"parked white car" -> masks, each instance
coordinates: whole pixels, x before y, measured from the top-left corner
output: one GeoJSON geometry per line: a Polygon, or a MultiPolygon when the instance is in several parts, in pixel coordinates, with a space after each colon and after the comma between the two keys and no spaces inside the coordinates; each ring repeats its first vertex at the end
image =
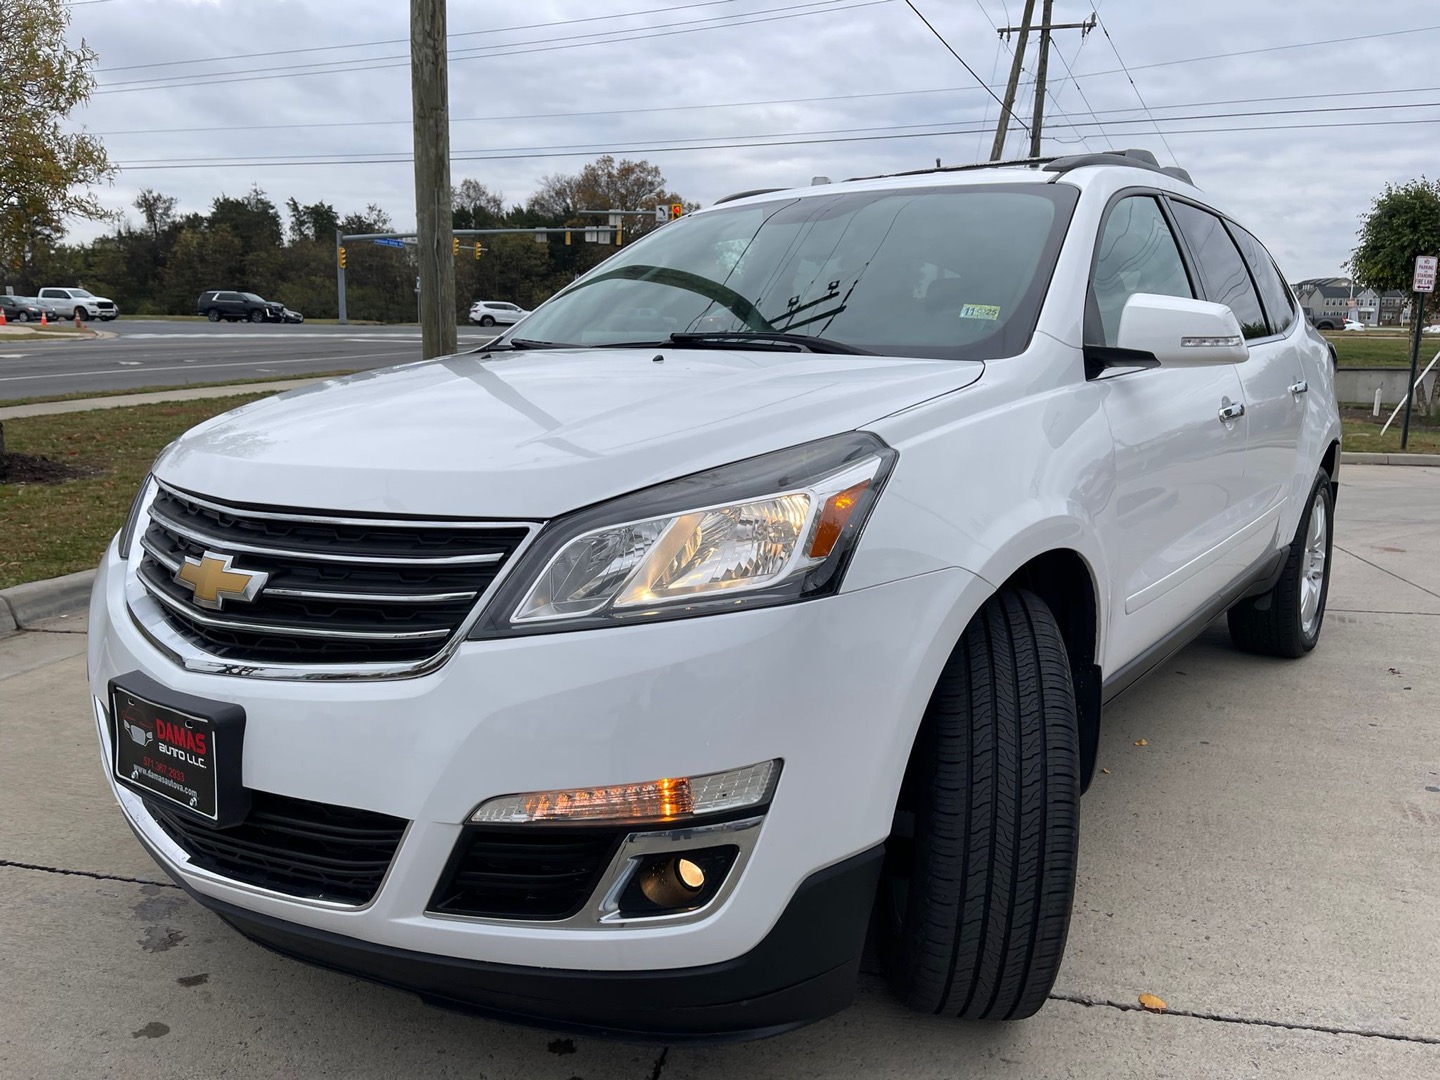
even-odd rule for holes
{"type": "Polygon", "coordinates": [[[531,313],[512,303],[489,301],[476,301],[471,306],[468,318],[472,324],[488,327],[496,325],[513,325],[531,313]]]}
{"type": "Polygon", "coordinates": [[[1368,328],[1365,323],[1356,320],[1346,319],[1343,325],[1343,331],[1357,331],[1362,332],[1368,328]]]}
{"type": "Polygon", "coordinates": [[[1225,612],[1237,648],[1293,660],[1315,648],[1325,618],[1340,432],[1329,354],[1263,247],[1177,171],[1133,152],[862,180],[739,198],[684,217],[615,254],[485,351],[368,373],[250,404],[197,427],[162,453],[99,568],[90,615],[89,684],[105,768],[128,825],[170,877],[245,934],[286,954],[526,1023],[647,1038],[767,1035],[831,1014],[849,1003],[867,932],[901,1001],[923,1013],[1014,1020],[1041,1009],[1061,963],[1075,888],[1080,793],[1094,774],[1104,706],[1225,612]]]}
{"type": "Polygon", "coordinates": [[[1440,323],[1436,323],[1422,328],[1422,332],[1426,334],[1440,334],[1440,323]]]}
{"type": "Polygon", "coordinates": [[[110,321],[118,317],[118,307],[111,299],[95,295],[80,287],[44,287],[39,292],[38,299],[47,302],[66,319],[72,319],[78,310],[83,319],[110,321]]]}

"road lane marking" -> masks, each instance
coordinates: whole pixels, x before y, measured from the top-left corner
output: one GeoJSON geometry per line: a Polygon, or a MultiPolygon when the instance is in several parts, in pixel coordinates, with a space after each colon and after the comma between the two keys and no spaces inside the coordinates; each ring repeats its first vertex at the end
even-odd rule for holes
{"type": "MultiPolygon", "coordinates": [[[[355,354],[266,361],[271,365],[314,363],[320,363],[389,357],[397,355],[394,351],[370,354],[355,354]]],[[[117,374],[112,369],[10,376],[0,376],[0,382],[23,381],[62,378],[76,378],[85,376],[117,374]]],[[[214,368],[221,369],[233,369],[245,365],[235,362],[192,366],[176,365],[143,368],[143,373],[184,370],[189,371],[214,368]]],[[[114,393],[115,387],[95,393],[114,393]]]]}

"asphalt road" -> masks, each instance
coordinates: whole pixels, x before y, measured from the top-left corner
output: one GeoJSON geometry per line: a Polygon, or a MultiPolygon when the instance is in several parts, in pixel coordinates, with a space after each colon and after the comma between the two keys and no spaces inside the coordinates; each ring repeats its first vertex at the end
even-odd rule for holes
{"type": "Polygon", "coordinates": [[[76,1077],[487,1078],[491,1080],[785,1080],[865,1078],[1261,1078],[1403,1080],[1440,1075],[1440,747],[1440,658],[1434,646],[1440,615],[1440,468],[1347,467],[1343,470],[1330,608],[1320,648],[1296,663],[1245,656],[1231,648],[1221,623],[1106,711],[1099,776],[1082,803],[1080,876],[1068,950],[1054,995],[1036,1018],[1015,1024],[963,1024],[900,1010],[877,977],[863,975],[856,1005],[833,1019],[769,1041],[726,1047],[636,1047],[561,1037],[428,1009],[408,995],[288,961],[250,944],[171,885],[130,835],[103,781],[85,683],[83,614],[0,640],[0,1071],[7,1079],[76,1077]],[[1141,992],[1167,1000],[1164,1016],[1137,1010],[1141,992]]]}
{"type": "MultiPolygon", "coordinates": [[[[0,401],[84,391],[103,393],[144,388],[249,380],[260,381],[329,371],[370,369],[420,359],[420,331],[416,326],[365,327],[306,324],[293,325],[120,320],[95,327],[116,337],[79,341],[14,340],[0,335],[0,401]]],[[[475,348],[493,339],[494,332],[471,327],[459,329],[460,349],[475,348]]]]}

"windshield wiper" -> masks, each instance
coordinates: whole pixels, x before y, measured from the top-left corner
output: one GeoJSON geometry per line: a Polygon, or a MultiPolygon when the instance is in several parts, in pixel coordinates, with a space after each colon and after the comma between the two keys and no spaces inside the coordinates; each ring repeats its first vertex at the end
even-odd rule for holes
{"type": "Polygon", "coordinates": [[[564,343],[512,338],[504,342],[498,342],[483,346],[475,351],[480,352],[486,352],[504,350],[511,350],[516,351],[575,347],[564,343]]]}
{"type": "Polygon", "coordinates": [[[868,350],[822,337],[777,331],[730,331],[726,332],[687,332],[671,334],[667,343],[682,346],[693,346],[744,347],[745,343],[751,342],[790,345],[806,352],[865,355],[875,355],[868,350]]]}

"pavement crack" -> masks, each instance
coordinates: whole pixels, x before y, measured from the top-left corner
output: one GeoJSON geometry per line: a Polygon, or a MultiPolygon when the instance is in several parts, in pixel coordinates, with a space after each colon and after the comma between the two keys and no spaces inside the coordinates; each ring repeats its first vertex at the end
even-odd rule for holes
{"type": "Polygon", "coordinates": [[[1407,579],[1396,573],[1338,544],[1333,544],[1334,548],[1386,574],[1431,596],[1440,599],[1440,593],[1435,592],[1407,579]]]}
{"type": "Polygon", "coordinates": [[[660,1080],[661,1074],[667,1059],[669,1047],[665,1046],[655,1061],[650,1074],[649,1080],[660,1080]]]}
{"type": "Polygon", "coordinates": [[[1150,1012],[1154,1015],[1184,1017],[1222,1023],[1264,1027],[1338,1035],[1374,1038],[1390,1041],[1428,1045],[1440,1045],[1440,1037],[1404,1034],[1320,1024],[1263,1019],[1168,1007],[1162,1011],[1153,1012],[1136,1003],[1090,998],[1080,995],[1051,993],[1048,1000],[1062,1001],[1088,1007],[1100,1007],[1129,1012],[1150,1012]]]}
{"type": "Polygon", "coordinates": [[[79,876],[99,880],[116,881],[167,888],[178,889],[178,886],[171,882],[61,868],[0,859],[0,868],[13,868],[69,876],[79,876]]]}

